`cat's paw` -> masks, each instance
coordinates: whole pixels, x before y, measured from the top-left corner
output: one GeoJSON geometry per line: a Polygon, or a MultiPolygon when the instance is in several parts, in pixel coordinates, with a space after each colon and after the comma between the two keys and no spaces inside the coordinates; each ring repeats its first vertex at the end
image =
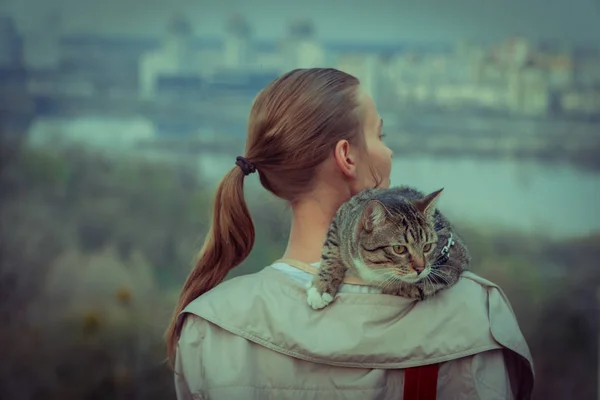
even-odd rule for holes
{"type": "Polygon", "coordinates": [[[307,302],[313,309],[318,310],[324,308],[332,302],[334,298],[329,294],[325,292],[321,294],[311,283],[307,287],[307,302]]]}

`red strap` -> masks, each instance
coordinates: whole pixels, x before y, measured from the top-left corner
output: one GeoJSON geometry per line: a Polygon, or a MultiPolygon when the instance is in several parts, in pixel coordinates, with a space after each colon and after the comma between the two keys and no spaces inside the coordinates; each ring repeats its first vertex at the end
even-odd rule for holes
{"type": "Polygon", "coordinates": [[[405,369],[404,393],[403,400],[435,400],[437,392],[437,385],[439,365],[437,364],[409,368],[405,369]]]}

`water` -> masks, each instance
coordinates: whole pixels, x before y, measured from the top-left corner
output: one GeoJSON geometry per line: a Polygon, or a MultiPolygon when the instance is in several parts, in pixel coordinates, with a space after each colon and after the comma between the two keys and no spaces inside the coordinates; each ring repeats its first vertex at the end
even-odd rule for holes
{"type": "MultiPolygon", "coordinates": [[[[465,222],[479,227],[506,228],[527,233],[541,232],[546,236],[557,238],[573,237],[600,231],[599,209],[600,205],[600,174],[580,170],[565,164],[553,165],[517,160],[487,160],[467,158],[435,159],[431,157],[405,157],[393,160],[392,185],[408,184],[424,191],[431,191],[444,187],[444,192],[439,203],[440,208],[453,220],[465,222]]],[[[234,157],[214,156],[202,156],[198,165],[209,180],[220,179],[228,169],[234,167],[234,157]]],[[[250,179],[250,186],[256,185],[256,180],[250,179]]]]}
{"type": "Polygon", "coordinates": [[[407,158],[393,161],[392,184],[409,184],[425,190],[434,190],[444,186],[445,190],[439,205],[452,218],[481,226],[486,224],[514,229],[525,232],[541,232],[552,237],[568,237],[588,234],[594,231],[600,231],[600,222],[598,212],[600,204],[600,174],[582,171],[568,165],[548,165],[535,162],[507,160],[485,160],[468,158],[460,159],[437,159],[422,157],[413,159],[407,158]]]}

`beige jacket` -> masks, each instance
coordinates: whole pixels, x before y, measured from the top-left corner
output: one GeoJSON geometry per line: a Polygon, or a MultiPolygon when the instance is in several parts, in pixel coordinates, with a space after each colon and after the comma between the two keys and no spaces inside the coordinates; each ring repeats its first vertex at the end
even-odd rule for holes
{"type": "Polygon", "coordinates": [[[390,295],[341,293],[329,307],[318,312],[307,306],[304,288],[276,269],[268,267],[258,273],[229,280],[192,302],[180,315],[181,334],[177,351],[175,380],[178,399],[242,400],[247,399],[361,399],[403,399],[404,368],[440,362],[437,399],[467,399],[498,400],[530,398],[534,379],[532,358],[507,298],[497,286],[471,273],[466,273],[456,285],[430,300],[418,302],[390,295]]]}

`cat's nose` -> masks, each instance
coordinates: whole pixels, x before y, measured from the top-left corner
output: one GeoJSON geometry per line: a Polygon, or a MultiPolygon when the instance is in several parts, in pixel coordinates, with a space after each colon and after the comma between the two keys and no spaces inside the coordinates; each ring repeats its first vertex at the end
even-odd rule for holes
{"type": "Polygon", "coordinates": [[[424,260],[414,260],[413,264],[412,265],[413,268],[417,274],[418,275],[420,275],[423,271],[425,268],[425,264],[424,260]]]}

